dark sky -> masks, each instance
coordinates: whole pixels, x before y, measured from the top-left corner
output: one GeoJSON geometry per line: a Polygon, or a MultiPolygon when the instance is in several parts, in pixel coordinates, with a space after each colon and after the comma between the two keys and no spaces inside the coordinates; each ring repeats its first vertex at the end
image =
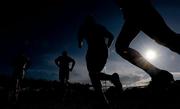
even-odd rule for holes
{"type": "MultiPolygon", "coordinates": [[[[89,80],[84,58],[87,47],[86,45],[81,49],[78,48],[76,39],[78,30],[83,21],[84,16],[91,14],[91,15],[95,16],[96,21],[104,26],[114,35],[115,39],[118,35],[120,31],[124,21],[120,10],[112,0],[41,0],[18,0],[16,1],[7,1],[1,2],[0,11],[1,15],[0,24],[0,47],[1,51],[0,56],[0,73],[7,74],[11,74],[11,68],[10,63],[13,57],[21,50],[25,50],[28,56],[30,57],[32,64],[28,72],[27,73],[27,77],[38,79],[43,79],[58,80],[58,68],[55,66],[54,61],[55,58],[60,55],[63,50],[67,50],[72,57],[76,60],[76,65],[73,71],[70,76],[71,81],[84,82],[88,82],[89,80]]],[[[180,58],[178,54],[174,53],[167,49],[157,44],[152,40],[142,33],[140,33],[135,40],[131,43],[131,47],[136,49],[144,55],[144,51],[148,49],[154,49],[158,54],[158,59],[152,61],[152,65],[153,64],[163,69],[167,70],[171,72],[180,72],[180,58]]],[[[106,72],[110,74],[114,72],[118,72],[122,80],[123,84],[130,84],[138,81],[143,81],[149,79],[145,72],[129,63],[116,54],[114,50],[114,45],[111,46],[109,53],[109,58],[106,65],[106,72]]],[[[169,26],[175,31],[180,33],[180,21],[179,23],[180,15],[180,0],[152,0],[153,4],[163,17],[169,26]]],[[[174,73],[176,74],[176,79],[178,79],[178,73],[174,73]]]]}

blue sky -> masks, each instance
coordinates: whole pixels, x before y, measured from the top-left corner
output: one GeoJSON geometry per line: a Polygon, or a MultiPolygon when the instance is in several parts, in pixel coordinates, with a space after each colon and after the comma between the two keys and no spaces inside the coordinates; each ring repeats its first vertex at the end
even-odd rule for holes
{"type": "MultiPolygon", "coordinates": [[[[28,7],[28,3],[25,2],[24,6],[20,6],[22,9],[18,13],[14,10],[13,18],[9,20],[14,23],[8,23],[9,27],[4,27],[0,34],[5,37],[1,37],[1,49],[3,50],[3,54],[1,54],[1,62],[0,73],[12,74],[11,68],[9,64],[11,59],[17,52],[19,50],[27,46],[27,54],[31,59],[32,65],[28,71],[26,76],[30,78],[39,79],[58,80],[58,69],[54,63],[54,59],[60,55],[62,51],[66,49],[70,55],[76,60],[76,64],[74,69],[71,73],[70,78],[71,81],[82,82],[89,82],[88,72],[86,68],[85,60],[85,56],[87,48],[87,44],[81,49],[78,48],[77,43],[77,32],[79,28],[83,21],[84,16],[90,14],[94,15],[97,22],[103,25],[115,36],[115,41],[120,31],[124,21],[120,9],[116,6],[112,0],[89,0],[85,1],[79,0],[76,2],[73,0],[67,0],[61,1],[53,0],[51,1],[45,2],[45,5],[39,5],[42,3],[40,1],[34,6],[34,1],[30,2],[31,6],[28,7]],[[9,38],[4,38],[7,36],[9,38]],[[36,8],[32,8],[33,6],[36,8]]],[[[158,56],[156,60],[153,60],[150,62],[160,68],[167,70],[171,72],[176,72],[176,79],[180,79],[179,75],[180,69],[180,56],[166,48],[157,44],[151,39],[143,33],[140,33],[133,41],[130,46],[131,47],[139,51],[144,56],[147,49],[152,49],[157,52],[158,56]]],[[[117,55],[114,49],[114,42],[109,50],[109,57],[107,63],[105,67],[106,73],[111,74],[116,71],[119,75],[123,84],[132,84],[136,82],[145,80],[149,80],[149,76],[142,70],[136,67],[117,55]]],[[[179,23],[180,15],[180,1],[174,0],[152,0],[155,7],[160,13],[164,19],[171,28],[173,30],[180,33],[180,21],[179,23]]]]}

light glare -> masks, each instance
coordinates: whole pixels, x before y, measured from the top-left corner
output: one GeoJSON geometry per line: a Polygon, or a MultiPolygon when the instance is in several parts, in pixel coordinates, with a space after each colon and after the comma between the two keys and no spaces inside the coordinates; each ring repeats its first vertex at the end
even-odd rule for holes
{"type": "Polygon", "coordinates": [[[148,60],[154,60],[157,56],[156,52],[153,50],[148,50],[145,55],[145,58],[148,60]]]}

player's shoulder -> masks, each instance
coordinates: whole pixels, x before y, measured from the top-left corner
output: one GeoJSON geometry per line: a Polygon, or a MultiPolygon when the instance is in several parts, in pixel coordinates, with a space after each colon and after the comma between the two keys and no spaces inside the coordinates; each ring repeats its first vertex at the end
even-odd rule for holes
{"type": "Polygon", "coordinates": [[[67,56],[67,57],[69,61],[75,60],[71,57],[69,56],[67,56]]]}
{"type": "Polygon", "coordinates": [[[64,56],[59,56],[55,59],[57,60],[61,60],[63,57],[64,56]]]}

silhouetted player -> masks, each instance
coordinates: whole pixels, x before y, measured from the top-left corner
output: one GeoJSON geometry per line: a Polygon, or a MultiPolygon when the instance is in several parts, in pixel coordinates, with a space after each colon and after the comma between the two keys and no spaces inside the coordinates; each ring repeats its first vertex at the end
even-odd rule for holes
{"type": "Polygon", "coordinates": [[[105,27],[101,25],[96,23],[92,16],[87,16],[84,23],[80,29],[78,36],[79,46],[81,48],[83,44],[83,40],[84,38],[87,42],[88,46],[88,50],[86,56],[87,70],[88,68],[90,78],[93,86],[100,96],[103,97],[105,102],[106,102],[106,100],[102,92],[102,88],[100,80],[109,80],[117,87],[122,88],[122,86],[119,80],[119,77],[117,73],[115,73],[112,75],[105,74],[101,72],[105,65],[108,57],[108,49],[110,46],[113,40],[113,36],[105,27]],[[107,40],[107,44],[106,42],[107,40]]]}
{"type": "Polygon", "coordinates": [[[133,49],[129,47],[129,46],[131,42],[136,36],[140,31],[142,31],[157,42],[158,43],[167,47],[173,51],[180,53],[180,35],[178,34],[177,34],[168,27],[165,22],[161,16],[155,9],[152,5],[149,0],[116,0],[123,13],[124,18],[125,22],[120,33],[115,45],[117,53],[130,62],[135,65],[141,68],[145,71],[150,75],[152,79],[152,83],[156,84],[154,85],[165,86],[165,87],[168,85],[174,80],[172,75],[168,71],[162,70],[154,66],[144,59],[140,53],[133,49]]]}
{"type": "Polygon", "coordinates": [[[70,57],[68,55],[66,51],[63,51],[62,54],[62,56],[60,56],[56,59],[55,60],[56,65],[60,68],[59,71],[59,80],[60,80],[62,84],[64,84],[68,83],[69,77],[69,72],[73,70],[75,63],[74,59],[73,59],[70,57]],[[71,62],[72,64],[70,68],[70,66],[71,62]]]}
{"type": "Polygon", "coordinates": [[[22,82],[25,76],[25,73],[27,69],[28,69],[30,65],[30,61],[29,58],[28,58],[23,54],[19,54],[13,61],[12,65],[13,65],[14,72],[13,73],[13,88],[14,92],[13,90],[14,95],[12,96],[14,96],[16,101],[17,101],[19,96],[19,92],[21,91],[22,82]]]}

